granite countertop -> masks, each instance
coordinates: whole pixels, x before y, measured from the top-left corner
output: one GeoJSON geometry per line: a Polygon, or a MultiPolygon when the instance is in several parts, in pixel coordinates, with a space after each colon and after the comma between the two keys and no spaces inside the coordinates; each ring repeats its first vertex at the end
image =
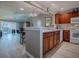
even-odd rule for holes
{"type": "Polygon", "coordinates": [[[48,32],[57,31],[61,31],[61,29],[52,29],[50,30],[40,30],[43,32],[48,32]]]}
{"type": "Polygon", "coordinates": [[[30,28],[26,28],[25,31],[28,30],[33,30],[33,31],[37,30],[41,32],[48,32],[57,31],[61,31],[62,29],[50,28],[40,28],[28,27],[30,28]]]}

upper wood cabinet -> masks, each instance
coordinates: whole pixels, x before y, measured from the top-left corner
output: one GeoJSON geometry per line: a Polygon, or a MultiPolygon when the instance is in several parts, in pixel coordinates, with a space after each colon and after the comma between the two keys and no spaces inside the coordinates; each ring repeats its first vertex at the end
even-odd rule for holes
{"type": "Polygon", "coordinates": [[[70,23],[70,15],[68,14],[61,14],[60,17],[59,23],[61,24],[65,24],[70,23]]]}
{"type": "Polygon", "coordinates": [[[79,16],[79,11],[78,13],[78,18],[79,16]]]}
{"type": "Polygon", "coordinates": [[[60,14],[56,14],[55,17],[55,23],[58,24],[59,24],[60,14]]]}
{"type": "Polygon", "coordinates": [[[73,17],[79,17],[79,12],[73,12],[68,14],[72,15],[70,16],[73,17]]]}
{"type": "Polygon", "coordinates": [[[70,14],[63,13],[65,14],[56,14],[55,17],[55,23],[58,24],[66,24],[70,23],[70,16],[71,18],[70,14]]]}
{"type": "Polygon", "coordinates": [[[69,13],[57,14],[55,16],[55,23],[58,24],[67,24],[71,23],[71,18],[74,17],[79,17],[79,12],[71,12],[69,13]]]}

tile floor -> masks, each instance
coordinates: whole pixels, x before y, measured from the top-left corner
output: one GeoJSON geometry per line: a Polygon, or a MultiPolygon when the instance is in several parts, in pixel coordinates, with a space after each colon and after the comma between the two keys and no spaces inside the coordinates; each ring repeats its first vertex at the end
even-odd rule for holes
{"type": "Polygon", "coordinates": [[[58,46],[54,49],[52,50],[48,53],[47,53],[45,57],[50,58],[79,58],[79,45],[66,42],[64,42],[58,46]]]}
{"type": "Polygon", "coordinates": [[[10,34],[5,34],[1,37],[3,38],[0,38],[0,58],[24,58],[29,57],[26,55],[25,46],[20,44],[20,35],[16,33],[17,34],[13,34],[9,33],[10,34]]]}
{"type": "MultiPolygon", "coordinates": [[[[25,48],[25,45],[21,45],[20,42],[20,35],[16,33],[17,34],[12,34],[10,33],[6,35],[1,36],[3,37],[1,38],[0,39],[0,58],[29,58],[27,55],[25,48]]],[[[65,42],[64,42],[58,46],[54,49],[49,52],[45,57],[50,58],[75,58],[73,57],[78,58],[79,58],[79,45],[74,44],[65,42]]]]}

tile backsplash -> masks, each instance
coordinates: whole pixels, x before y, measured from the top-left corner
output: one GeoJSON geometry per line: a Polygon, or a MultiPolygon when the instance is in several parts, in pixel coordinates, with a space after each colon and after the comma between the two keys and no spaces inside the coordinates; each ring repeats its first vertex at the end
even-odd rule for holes
{"type": "Polygon", "coordinates": [[[56,26],[60,29],[68,30],[72,28],[70,27],[73,25],[69,24],[57,24],[56,26]]]}

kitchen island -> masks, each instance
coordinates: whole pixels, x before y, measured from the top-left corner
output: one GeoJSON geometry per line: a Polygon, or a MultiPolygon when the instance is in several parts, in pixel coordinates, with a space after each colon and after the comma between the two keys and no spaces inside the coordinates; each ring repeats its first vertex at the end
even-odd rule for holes
{"type": "Polygon", "coordinates": [[[44,55],[52,49],[58,44],[61,42],[62,42],[62,30],[60,29],[48,29],[34,28],[28,28],[30,29],[26,29],[26,51],[27,51],[29,56],[32,57],[40,58],[44,57],[44,55]]]}

